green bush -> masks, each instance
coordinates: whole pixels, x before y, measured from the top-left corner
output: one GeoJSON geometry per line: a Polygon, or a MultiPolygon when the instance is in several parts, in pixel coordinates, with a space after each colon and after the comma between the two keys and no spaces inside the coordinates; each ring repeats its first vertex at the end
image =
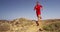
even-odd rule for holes
{"type": "Polygon", "coordinates": [[[60,29],[60,23],[51,23],[53,24],[44,25],[43,28],[44,30],[49,31],[56,31],[60,29]]]}

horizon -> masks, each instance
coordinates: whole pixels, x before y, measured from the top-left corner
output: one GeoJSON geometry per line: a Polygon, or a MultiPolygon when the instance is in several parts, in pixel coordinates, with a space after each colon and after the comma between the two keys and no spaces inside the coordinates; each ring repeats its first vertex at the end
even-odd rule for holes
{"type": "MultiPolygon", "coordinates": [[[[26,18],[34,20],[37,20],[36,14],[34,10],[33,9],[36,3],[36,0],[0,0],[0,20],[10,20],[18,18],[26,18]]],[[[38,0],[41,4],[43,6],[43,10],[41,12],[42,14],[41,15],[43,20],[46,19],[60,19],[60,14],[59,16],[60,12],[60,3],[59,5],[60,1],[60,0],[38,0]]]]}
{"type": "MultiPolygon", "coordinates": [[[[1,20],[5,20],[12,21],[18,19],[22,19],[20,18],[17,18],[13,19],[0,19],[1,20]]],[[[57,18],[49,19],[51,18],[47,19],[40,19],[43,20],[59,20],[57,18]]],[[[39,21],[37,19],[33,19],[27,18],[22,18],[25,19],[30,20],[34,20],[39,21]]]]}

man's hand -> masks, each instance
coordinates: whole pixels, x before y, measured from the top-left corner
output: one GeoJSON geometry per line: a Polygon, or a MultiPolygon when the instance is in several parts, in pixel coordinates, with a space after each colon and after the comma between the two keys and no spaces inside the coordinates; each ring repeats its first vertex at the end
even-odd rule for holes
{"type": "Polygon", "coordinates": [[[43,11],[43,8],[40,9],[43,11]]]}

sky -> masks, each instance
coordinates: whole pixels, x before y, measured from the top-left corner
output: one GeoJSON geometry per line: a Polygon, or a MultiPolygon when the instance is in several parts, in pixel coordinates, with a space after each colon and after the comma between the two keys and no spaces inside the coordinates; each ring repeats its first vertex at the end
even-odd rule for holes
{"type": "MultiPolygon", "coordinates": [[[[22,18],[35,19],[36,20],[37,19],[36,14],[34,10],[34,6],[36,5],[36,0],[0,0],[0,20],[10,20],[18,18],[22,18]]],[[[42,9],[41,11],[42,15],[41,13],[42,19],[60,19],[60,0],[38,0],[43,7],[43,11],[42,9]]]]}

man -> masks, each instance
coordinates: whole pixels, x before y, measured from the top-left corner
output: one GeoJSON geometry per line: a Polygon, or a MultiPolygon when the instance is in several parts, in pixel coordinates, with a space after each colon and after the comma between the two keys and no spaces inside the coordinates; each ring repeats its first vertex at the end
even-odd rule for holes
{"type": "Polygon", "coordinates": [[[38,27],[39,25],[38,21],[39,21],[40,21],[41,17],[41,10],[42,6],[40,5],[38,1],[37,1],[35,6],[34,9],[35,11],[36,9],[36,13],[38,20],[37,22],[36,20],[36,23],[38,27]]]}

